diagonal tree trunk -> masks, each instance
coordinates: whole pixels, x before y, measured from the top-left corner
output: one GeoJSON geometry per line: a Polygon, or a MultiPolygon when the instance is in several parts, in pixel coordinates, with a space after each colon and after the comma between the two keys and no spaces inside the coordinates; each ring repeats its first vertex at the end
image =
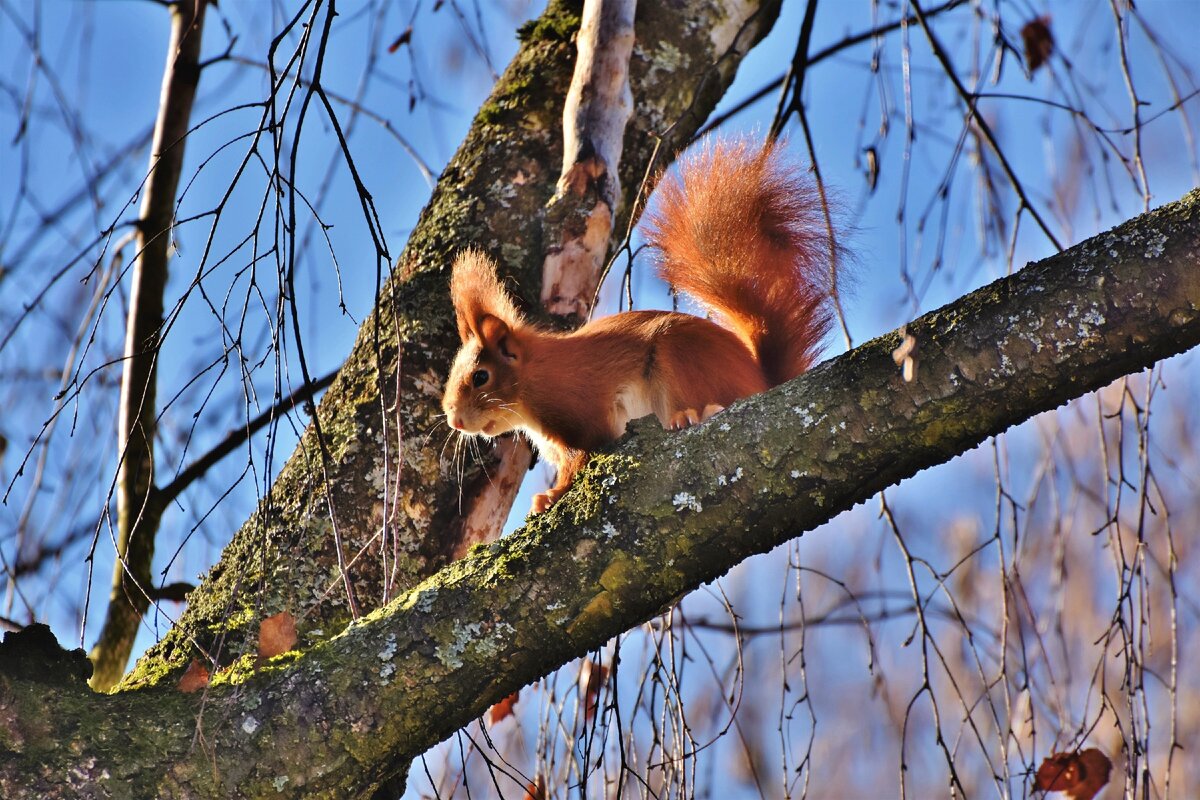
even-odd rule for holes
{"type": "Polygon", "coordinates": [[[656,614],[682,593],[715,578],[751,554],[764,552],[932,464],[943,462],[1018,422],[1200,343],[1200,190],[979,290],[910,324],[921,364],[916,380],[906,384],[890,355],[903,338],[899,331],[873,340],[770,392],[740,402],[706,425],[676,434],[643,423],[633,438],[594,460],[565,499],[521,532],[473,552],[334,637],[254,672],[248,657],[199,697],[163,687],[104,696],[91,694],[79,678],[81,656],[55,653],[46,633],[27,632],[0,649],[0,793],[8,797],[127,796],[194,797],[353,797],[367,795],[417,755],[517,688],[656,614]]]}

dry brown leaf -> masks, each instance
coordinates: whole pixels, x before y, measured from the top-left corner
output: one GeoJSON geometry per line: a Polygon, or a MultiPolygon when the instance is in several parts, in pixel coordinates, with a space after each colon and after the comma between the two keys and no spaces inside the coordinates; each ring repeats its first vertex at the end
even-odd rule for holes
{"type": "Polygon", "coordinates": [[[387,53],[395,53],[401,46],[411,43],[413,32],[412,26],[410,25],[388,46],[387,53]]]}
{"type": "Polygon", "coordinates": [[[1046,15],[1033,19],[1022,28],[1021,33],[1024,45],[1026,62],[1031,73],[1035,71],[1045,63],[1053,53],[1055,44],[1050,28],[1050,17],[1046,15]]]}
{"type": "Polygon", "coordinates": [[[545,777],[538,775],[535,781],[532,781],[527,785],[524,800],[545,800],[546,795],[545,784],[545,777]]]}
{"type": "Polygon", "coordinates": [[[276,614],[263,620],[260,624],[258,647],[258,658],[260,662],[291,650],[296,643],[297,637],[294,617],[287,611],[276,614]]]}
{"type": "Polygon", "coordinates": [[[489,712],[489,718],[490,724],[494,725],[510,716],[514,713],[514,706],[519,701],[520,689],[507,696],[492,706],[489,712]]]}
{"type": "Polygon", "coordinates": [[[579,677],[579,689],[584,696],[585,706],[585,720],[591,721],[597,709],[599,695],[608,675],[608,668],[597,662],[588,659],[582,664],[579,677]]]}
{"type": "Polygon", "coordinates": [[[1091,800],[1108,781],[1111,769],[1111,761],[1097,748],[1091,748],[1080,752],[1060,753],[1053,753],[1042,762],[1037,771],[1034,786],[1034,790],[1057,791],[1064,792],[1074,800],[1091,800]]]}
{"type": "Polygon", "coordinates": [[[178,690],[184,693],[193,693],[207,686],[210,679],[210,674],[207,668],[197,658],[193,658],[189,666],[178,682],[177,686],[178,690]]]}

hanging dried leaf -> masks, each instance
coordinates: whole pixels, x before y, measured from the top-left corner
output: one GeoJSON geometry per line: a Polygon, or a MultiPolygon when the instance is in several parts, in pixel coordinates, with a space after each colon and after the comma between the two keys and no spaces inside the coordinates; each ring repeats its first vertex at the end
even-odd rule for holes
{"type": "Polygon", "coordinates": [[[396,38],[388,48],[388,53],[394,53],[402,46],[411,42],[413,31],[411,24],[396,38]]]}
{"type": "Polygon", "coordinates": [[[545,778],[539,775],[536,779],[527,785],[524,800],[545,800],[546,795],[545,782],[545,778]]]}
{"type": "Polygon", "coordinates": [[[597,708],[599,695],[608,676],[608,668],[597,662],[587,660],[582,664],[579,677],[579,684],[580,690],[584,697],[585,707],[585,719],[590,722],[593,718],[597,708]]]}
{"type": "Polygon", "coordinates": [[[208,685],[210,678],[210,674],[207,668],[197,658],[193,658],[189,666],[180,679],[177,685],[178,690],[184,693],[193,693],[202,689],[208,685]]]}
{"type": "Polygon", "coordinates": [[[1035,71],[1047,61],[1054,51],[1054,40],[1050,27],[1050,17],[1046,15],[1033,19],[1022,28],[1021,33],[1024,45],[1026,62],[1031,73],[1035,71]]]}
{"type": "Polygon", "coordinates": [[[514,706],[519,701],[520,689],[507,696],[500,701],[493,705],[489,711],[489,721],[491,725],[497,724],[514,713],[514,706]]]}
{"type": "Polygon", "coordinates": [[[1091,800],[1108,781],[1111,769],[1111,762],[1099,749],[1091,748],[1080,752],[1055,753],[1046,758],[1038,768],[1035,778],[1034,790],[1065,792],[1073,800],[1091,800]]]}
{"type": "Polygon", "coordinates": [[[294,617],[289,612],[281,612],[263,620],[260,624],[258,647],[258,658],[261,662],[290,650],[296,645],[297,637],[294,617]]]}

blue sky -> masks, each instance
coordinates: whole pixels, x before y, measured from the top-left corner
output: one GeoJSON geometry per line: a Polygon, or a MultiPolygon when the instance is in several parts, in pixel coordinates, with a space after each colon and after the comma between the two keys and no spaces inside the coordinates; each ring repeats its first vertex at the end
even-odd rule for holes
{"type": "MultiPolygon", "coordinates": [[[[89,287],[78,283],[102,252],[85,246],[98,229],[133,218],[137,203],[129,204],[145,166],[145,150],[96,186],[99,202],[76,205],[27,251],[18,248],[35,229],[37,215],[75,193],[115,151],[150,126],[156,109],[169,25],[158,5],[134,0],[32,4],[7,0],[0,4],[0,138],[0,261],[9,313],[0,318],[0,335],[16,322],[16,309],[36,298],[49,273],[81,250],[86,255],[55,287],[52,306],[36,311],[0,354],[0,368],[14,370],[42,348],[61,364],[89,287]],[[61,82],[62,102],[47,77],[28,67],[23,30],[36,28],[44,55],[61,82]],[[28,81],[39,81],[29,134],[17,135],[28,81]],[[69,131],[77,122],[93,134],[87,142],[72,141],[69,131]]],[[[882,74],[872,74],[866,45],[813,67],[805,95],[823,177],[841,199],[853,261],[846,319],[855,343],[862,343],[1054,249],[1025,215],[1009,262],[1004,236],[982,248],[979,210],[984,198],[968,145],[948,184],[949,202],[936,199],[961,130],[962,105],[942,79],[919,29],[911,28],[912,109],[917,134],[910,158],[904,159],[904,90],[899,71],[906,39],[896,32],[881,40],[882,74]],[[865,184],[865,148],[876,143],[881,167],[873,193],[865,184]],[[879,136],[880,104],[889,103],[887,135],[879,136]]],[[[379,213],[391,257],[397,257],[431,190],[422,170],[396,139],[401,135],[435,176],[453,153],[493,81],[516,50],[515,24],[539,11],[535,4],[400,3],[377,14],[373,5],[343,4],[323,77],[343,125],[351,125],[351,97],[373,113],[352,123],[350,147],[379,213]],[[385,47],[411,23],[414,44],[389,54],[385,47]],[[359,92],[368,59],[378,59],[380,76],[359,92]]],[[[329,127],[314,112],[302,141],[295,180],[319,209],[337,260],[336,270],[318,228],[306,220],[297,280],[302,336],[314,376],[339,366],[372,304],[378,263],[329,127]],[[331,169],[328,199],[319,193],[331,169]]],[[[1051,186],[1068,184],[1078,129],[1071,115],[1038,101],[1062,99],[1044,70],[1028,78],[1010,52],[997,82],[985,81],[983,91],[1032,98],[979,100],[1016,172],[1067,245],[1139,212],[1142,204],[1127,173],[1093,153],[1095,172],[1079,178],[1079,203],[1067,217],[1054,217],[1051,186]]],[[[198,368],[220,353],[221,328],[212,308],[230,308],[227,325],[250,290],[244,250],[204,279],[210,302],[190,296],[164,351],[160,399],[184,392],[163,423],[178,461],[192,420],[217,371],[189,386],[198,368]]],[[[1066,58],[1053,66],[1107,129],[1127,127],[1132,109],[1111,36],[1108,4],[1019,2],[1006,5],[1006,19],[1017,21],[1047,12],[1066,58]]],[[[192,580],[216,558],[228,534],[246,517],[262,487],[290,452],[294,437],[284,425],[273,461],[257,452],[254,470],[206,517],[240,475],[245,459],[235,458],[183,500],[163,529],[175,539],[195,528],[177,557],[175,545],[160,545],[156,561],[168,580],[192,580]]],[[[117,456],[114,431],[84,416],[72,439],[64,422],[46,459],[58,480],[38,489],[31,518],[49,528],[66,516],[86,523],[99,517],[117,456]],[[63,488],[66,479],[84,482],[90,491],[63,488]]],[[[92,645],[112,568],[107,528],[100,525],[88,630],[79,632],[80,594],[61,590],[87,582],[86,541],[66,552],[61,565],[44,583],[25,582],[26,600],[10,593],[7,614],[21,619],[27,603],[65,639],[92,645]]],[[[246,109],[205,122],[189,142],[181,218],[209,210],[245,154],[245,139],[223,146],[254,128],[260,110],[246,109]]],[[[920,505],[930,529],[944,526],[994,493],[988,453],[917,475],[898,492],[899,504],[920,505]],[[926,503],[949,489],[964,502],[958,507],[926,503]]],[[[254,382],[259,397],[241,400],[235,371],[220,380],[218,402],[207,407],[189,453],[200,453],[251,408],[269,405],[272,389],[271,308],[247,310],[247,358],[269,360],[254,382]]],[[[1154,204],[1177,198],[1198,182],[1179,116],[1168,113],[1145,126],[1142,141],[1154,204]]],[[[224,1],[209,17],[204,52],[214,58],[227,48],[226,24],[240,36],[233,51],[261,61],[280,20],[277,3],[224,1]]],[[[781,73],[791,56],[804,4],[788,0],[772,35],[747,58],[721,108],[727,108],[781,73]]],[[[54,401],[55,380],[7,390],[9,409],[0,431],[10,442],[0,466],[6,487],[54,401]]],[[[263,96],[266,73],[229,61],[204,71],[194,118],[263,96]]],[[[1138,6],[1178,61],[1195,67],[1192,37],[1200,28],[1200,2],[1159,0],[1138,6]]],[[[876,509],[860,507],[801,541],[804,559],[835,558],[839,549],[868,543],[876,509]]],[[[213,235],[213,254],[221,255],[246,236],[265,187],[253,164],[213,235]]],[[[871,24],[870,3],[822,3],[812,41],[815,51],[871,24]]],[[[1135,31],[1128,56],[1149,117],[1171,103],[1156,55],[1135,31]]],[[[170,291],[180,298],[196,270],[210,230],[206,219],[180,229],[170,291]]],[[[97,327],[99,343],[83,357],[84,371],[96,369],[93,387],[114,376],[105,342],[118,342],[123,295],[118,290],[97,327]]],[[[959,13],[934,27],[958,65],[966,71],[973,41],[993,34],[959,13]]],[[[27,471],[0,510],[0,548],[14,560],[30,485],[27,471]]],[[[725,130],[762,132],[777,101],[774,92],[731,122],[725,130]]],[[[1041,433],[1028,424],[1005,438],[1016,463],[1037,453],[1041,433]]],[[[666,306],[667,296],[641,263],[635,281],[639,307],[666,306]]],[[[1186,356],[1171,363],[1174,390],[1195,397],[1196,359],[1186,356]]],[[[778,614],[778,599],[747,595],[747,616],[778,614]]],[[[531,479],[518,499],[510,528],[518,523],[538,485],[531,479]]],[[[279,367],[292,386],[300,381],[292,348],[279,367]]],[[[1015,198],[999,189],[1000,218],[1011,224],[1015,198]]],[[[165,629],[166,618],[149,618],[141,647],[165,629]]],[[[743,570],[775,570],[780,552],[749,563],[743,570]]],[[[111,404],[113,394],[94,387],[80,402],[111,404]]],[[[794,125],[789,148],[803,162],[803,141],[794,125]]],[[[1105,135],[1127,151],[1131,137],[1114,131],[1105,135]]],[[[828,353],[842,352],[845,343],[832,336],[828,353]]],[[[980,73],[993,75],[996,63],[981,63],[980,73]]],[[[268,264],[259,280],[275,280],[268,264]]]]}

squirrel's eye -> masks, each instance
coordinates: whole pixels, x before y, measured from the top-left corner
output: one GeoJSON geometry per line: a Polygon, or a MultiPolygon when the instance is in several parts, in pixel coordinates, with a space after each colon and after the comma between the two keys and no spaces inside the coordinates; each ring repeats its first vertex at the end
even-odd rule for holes
{"type": "Polygon", "coordinates": [[[489,373],[483,369],[479,369],[474,372],[471,378],[473,387],[478,388],[486,384],[489,379],[489,373]]]}

